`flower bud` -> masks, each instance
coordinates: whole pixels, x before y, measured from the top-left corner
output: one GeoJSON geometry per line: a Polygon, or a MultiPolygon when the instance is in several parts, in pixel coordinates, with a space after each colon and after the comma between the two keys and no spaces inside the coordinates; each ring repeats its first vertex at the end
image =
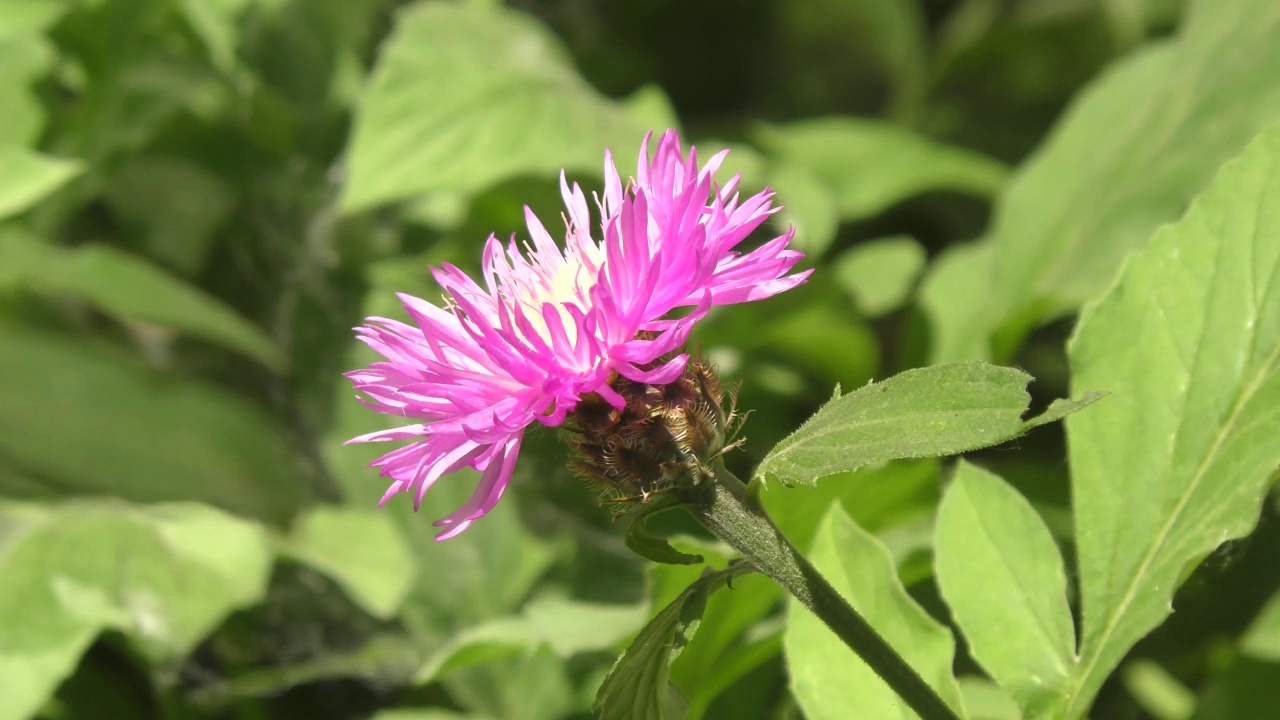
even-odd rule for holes
{"type": "Polygon", "coordinates": [[[736,387],[729,389],[730,408],[725,412],[725,395],[712,365],[701,359],[692,359],[677,380],[665,385],[650,385],[617,377],[610,385],[626,402],[620,409],[594,394],[583,398],[569,419],[570,443],[573,453],[570,465],[575,472],[601,489],[604,503],[645,503],[681,488],[701,483],[708,462],[740,444],[732,441],[741,422],[732,405],[736,402],[736,387]]]}

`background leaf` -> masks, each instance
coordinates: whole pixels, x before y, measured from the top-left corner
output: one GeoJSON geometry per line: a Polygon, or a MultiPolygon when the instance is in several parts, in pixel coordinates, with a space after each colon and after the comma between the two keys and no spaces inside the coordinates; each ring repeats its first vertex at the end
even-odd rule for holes
{"type": "Polygon", "coordinates": [[[51,510],[5,504],[0,509],[7,530],[0,546],[0,616],[24,620],[0,625],[0,719],[19,720],[33,715],[56,685],[75,668],[81,654],[101,631],[110,628],[128,631],[145,655],[172,660],[184,655],[229,612],[262,598],[270,565],[269,545],[263,529],[206,507],[188,504],[139,509],[116,503],[72,505],[51,510]]]}
{"type": "Polygon", "coordinates": [[[879,316],[898,308],[907,300],[917,276],[925,265],[925,252],[916,241],[909,237],[902,236],[876,240],[856,246],[839,257],[833,268],[842,286],[854,299],[860,311],[867,316],[879,316]]]}
{"type": "Polygon", "coordinates": [[[1066,594],[1066,579],[1061,556],[1045,524],[1026,500],[998,476],[962,461],[939,507],[935,540],[936,573],[940,589],[976,660],[1013,696],[1029,718],[1042,717],[1060,701],[1075,664],[1075,632],[1066,594]]]}
{"type": "Polygon", "coordinates": [[[1114,397],[1068,422],[1084,622],[1080,662],[1064,707],[1066,717],[1082,717],[1102,681],[1132,645],[1169,615],[1171,599],[1185,570],[1225,540],[1247,534],[1257,521],[1261,498],[1280,459],[1273,437],[1280,431],[1273,409],[1280,404],[1280,293],[1275,286],[1280,259],[1280,215],[1275,210],[1280,193],[1280,130],[1262,134],[1239,159],[1228,166],[1182,221],[1157,233],[1148,250],[1134,258],[1106,298],[1085,312],[1070,350],[1075,387],[1106,388],[1114,397]]]}
{"type": "Polygon", "coordinates": [[[142,259],[107,246],[86,246],[67,251],[47,245],[19,231],[0,229],[0,287],[20,287],[43,293],[76,297],[124,320],[147,323],[192,334],[239,351],[273,368],[280,368],[284,360],[271,339],[220,301],[181,281],[142,259]]]}
{"type": "MultiPolygon", "coordinates": [[[[888,551],[872,536],[857,526],[838,506],[829,511],[816,536],[810,559],[823,575],[955,711],[963,716],[960,691],[951,670],[955,645],[951,632],[934,620],[909,597],[899,581],[888,551]]],[[[809,720],[846,718],[854,706],[871,718],[914,717],[899,697],[828,628],[795,600],[789,600],[789,623],[783,639],[793,692],[809,720]]]]}
{"type": "Polygon", "coordinates": [[[518,12],[485,5],[418,2],[402,11],[359,108],[352,140],[350,177],[344,187],[343,208],[350,212],[435,189],[472,190],[521,174],[555,175],[559,170],[601,172],[600,148],[611,147],[625,168],[646,129],[621,108],[602,97],[575,75],[560,43],[537,24],[518,12]]]}
{"type": "Polygon", "coordinates": [[[61,159],[48,156],[16,146],[0,146],[0,165],[4,170],[0,177],[0,219],[21,213],[83,171],[83,164],[76,160],[61,159]]]}

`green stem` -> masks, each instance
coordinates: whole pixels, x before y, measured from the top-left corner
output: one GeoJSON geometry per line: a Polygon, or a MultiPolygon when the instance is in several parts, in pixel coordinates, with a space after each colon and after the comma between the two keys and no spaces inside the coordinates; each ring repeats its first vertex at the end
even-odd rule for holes
{"type": "Polygon", "coordinates": [[[687,499],[694,516],[717,537],[738,551],[756,570],[769,577],[790,593],[818,617],[856,653],[924,720],[959,720],[957,716],[923,679],[821,575],[782,534],[764,512],[747,499],[747,488],[718,462],[715,467],[716,481],[702,485],[705,489],[698,495],[687,499]]]}

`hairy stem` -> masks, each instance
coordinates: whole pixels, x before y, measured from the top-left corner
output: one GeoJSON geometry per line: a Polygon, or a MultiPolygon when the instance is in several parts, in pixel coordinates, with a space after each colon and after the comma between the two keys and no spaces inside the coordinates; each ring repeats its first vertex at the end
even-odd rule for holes
{"type": "Polygon", "coordinates": [[[782,534],[763,511],[747,499],[746,486],[718,462],[714,468],[716,481],[704,484],[699,493],[686,499],[694,516],[717,537],[738,551],[757,570],[772,579],[814,613],[856,653],[924,720],[958,720],[958,716],[919,675],[821,575],[782,534]]]}

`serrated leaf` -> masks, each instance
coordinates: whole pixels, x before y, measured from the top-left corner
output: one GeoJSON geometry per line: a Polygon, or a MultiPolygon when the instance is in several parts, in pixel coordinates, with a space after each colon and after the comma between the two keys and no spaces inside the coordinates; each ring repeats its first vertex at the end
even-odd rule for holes
{"type": "MultiPolygon", "coordinates": [[[[951,707],[963,716],[959,688],[951,670],[956,643],[949,630],[930,617],[907,593],[899,580],[890,554],[877,539],[856,525],[838,505],[827,514],[816,535],[809,559],[840,594],[860,613],[951,707]]],[[[902,699],[822,622],[792,598],[789,604],[789,621],[783,639],[792,690],[808,720],[842,720],[849,717],[850,708],[857,708],[860,718],[915,718],[902,699]]]]}
{"type": "Polygon", "coordinates": [[[123,320],[146,323],[191,334],[240,352],[278,370],[283,366],[283,356],[270,338],[224,303],[141,258],[106,245],[90,245],[68,250],[45,244],[14,228],[0,229],[0,289],[16,287],[54,296],[71,296],[92,304],[100,310],[123,320]]]}
{"type": "Polygon", "coordinates": [[[1047,527],[1028,501],[998,476],[962,461],[938,509],[935,547],[935,573],[941,591],[977,662],[1012,695],[1028,718],[1040,717],[1059,702],[1075,663],[1075,638],[1073,620],[1066,596],[1066,577],[1061,556],[1047,527]]]}
{"type": "Polygon", "coordinates": [[[862,219],[875,215],[902,201],[924,192],[947,190],[987,197],[994,194],[1003,184],[1007,170],[1001,163],[978,153],[937,143],[902,127],[878,121],[842,116],[802,121],[781,126],[761,126],[757,133],[760,144],[769,154],[783,162],[806,169],[828,186],[836,202],[841,218],[846,221],[862,219]]]}
{"type": "Polygon", "coordinates": [[[709,595],[735,575],[749,571],[743,565],[719,571],[708,570],[646,625],[619,658],[599,689],[593,707],[600,720],[669,720],[680,717],[685,708],[685,701],[668,681],[669,667],[698,629],[709,595]]]}
{"type": "Polygon", "coordinates": [[[258,409],[225,390],[191,380],[179,380],[145,368],[137,358],[80,340],[13,327],[2,327],[0,335],[0,455],[54,493],[111,495],[141,502],[188,500],[210,503],[247,516],[284,524],[293,516],[307,493],[295,467],[285,433],[258,409]]]}
{"type": "MultiPolygon", "coordinates": [[[[1280,42],[1280,5],[1270,0],[1193,0],[1176,40],[1149,44],[1128,55],[1087,86],[1057,124],[1054,132],[1011,182],[998,203],[991,238],[993,265],[987,280],[994,296],[960,322],[984,339],[1006,324],[1006,354],[1027,329],[1043,320],[1071,312],[1106,289],[1128,253],[1143,246],[1157,226],[1177,219],[1196,195],[1208,186],[1223,163],[1238,154],[1259,131],[1280,120],[1280,42]]],[[[963,355],[945,355],[940,360],[965,359],[963,355]]],[[[970,348],[976,339],[956,343],[970,348]]]]}
{"type": "Polygon", "coordinates": [[[603,149],[609,147],[624,164],[634,153],[648,127],[596,91],[578,76],[558,39],[534,19],[518,11],[476,4],[417,2],[402,11],[376,65],[368,91],[358,105],[349,155],[350,175],[341,202],[344,211],[352,212],[433,190],[473,191],[523,173],[554,177],[562,169],[600,173],[603,149]]]}
{"type": "Polygon", "coordinates": [[[0,614],[23,620],[0,624],[0,720],[22,720],[33,715],[76,665],[85,649],[105,629],[120,629],[151,660],[171,662],[181,658],[230,611],[256,601],[264,594],[270,568],[269,542],[262,528],[204,506],[185,504],[140,508],[109,502],[40,510],[29,506],[0,505],[0,525],[16,524],[0,547],[0,614]]]}
{"type": "Polygon", "coordinates": [[[285,552],[298,561],[313,567],[334,579],[353,600],[375,617],[389,619],[399,610],[414,583],[418,569],[409,546],[391,516],[376,509],[317,507],[299,518],[283,546],[285,552]]]}
{"type": "Polygon", "coordinates": [[[1099,396],[1090,394],[1078,401],[1056,401],[1042,415],[1023,421],[1030,398],[1025,389],[1031,377],[1020,370],[976,362],[941,365],[907,371],[881,382],[867,385],[829,402],[796,431],[773,448],[756,470],[756,477],[774,477],[788,484],[814,485],[820,478],[885,460],[949,455],[986,447],[1013,439],[1033,428],[1058,419],[1093,402],[1099,396]]]}
{"type": "Polygon", "coordinates": [[[1280,290],[1280,127],[1262,134],[1237,160],[1230,164],[1181,221],[1156,233],[1147,250],[1133,258],[1107,297],[1084,312],[1069,350],[1074,386],[1107,389],[1113,395],[1095,409],[1070,419],[1068,428],[1083,616],[1081,661],[1063,708],[1065,718],[1082,717],[1102,683],[1130,647],[1169,616],[1173,595],[1186,569],[1224,542],[1247,534],[1256,523],[1263,495],[1280,460],[1280,415],[1280,290]]]}
{"type": "Polygon", "coordinates": [[[23,212],[82,172],[85,166],[79,161],[52,157],[18,146],[0,146],[0,220],[23,212]]]}
{"type": "Polygon", "coordinates": [[[857,246],[846,252],[837,259],[834,268],[838,281],[853,298],[859,310],[865,315],[873,317],[885,314],[899,307],[907,300],[919,272],[923,269],[926,258],[924,249],[912,237],[901,236],[874,240],[857,246]]]}

